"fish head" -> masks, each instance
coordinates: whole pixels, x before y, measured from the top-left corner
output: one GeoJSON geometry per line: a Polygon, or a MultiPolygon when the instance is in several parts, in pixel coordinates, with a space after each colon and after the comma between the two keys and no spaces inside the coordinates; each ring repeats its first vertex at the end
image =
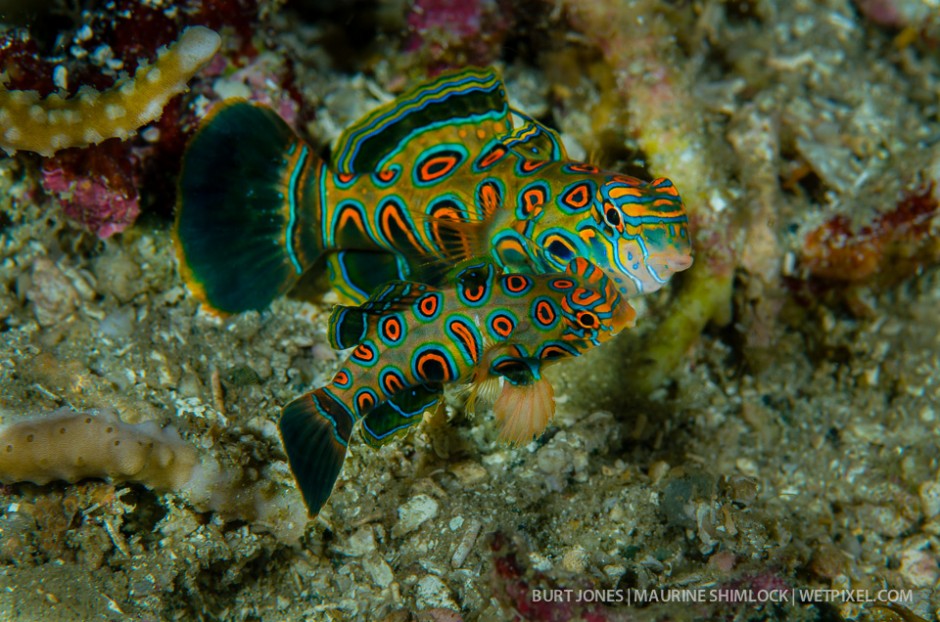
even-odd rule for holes
{"type": "Polygon", "coordinates": [[[675,273],[689,268],[692,264],[692,250],[688,219],[681,198],[670,180],[663,178],[648,182],[620,174],[599,172],[574,178],[558,195],[556,202],[559,209],[541,221],[532,235],[544,262],[560,270],[577,257],[585,258],[606,273],[622,296],[630,298],[655,291],[664,286],[675,273]]]}
{"type": "Polygon", "coordinates": [[[598,264],[615,282],[619,291],[628,298],[656,291],[665,285],[674,273],[690,268],[692,264],[692,249],[687,216],[680,196],[670,180],[661,177],[648,183],[622,175],[610,175],[599,191],[599,207],[596,216],[597,236],[610,253],[606,261],[598,264]]]}

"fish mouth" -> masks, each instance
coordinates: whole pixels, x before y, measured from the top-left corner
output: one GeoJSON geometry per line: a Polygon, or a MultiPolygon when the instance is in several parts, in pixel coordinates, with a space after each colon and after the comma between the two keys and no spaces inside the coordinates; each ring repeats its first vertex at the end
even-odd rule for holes
{"type": "Polygon", "coordinates": [[[685,270],[693,266],[694,260],[691,254],[679,254],[677,255],[671,255],[664,259],[664,264],[671,275],[685,270]]]}
{"type": "Polygon", "coordinates": [[[661,286],[665,285],[671,278],[675,274],[690,268],[693,263],[693,257],[688,253],[680,253],[665,251],[658,253],[651,253],[646,260],[646,269],[661,286]]]}
{"type": "Polygon", "coordinates": [[[634,264],[624,266],[620,256],[615,257],[613,262],[605,266],[599,266],[611,280],[622,296],[629,299],[654,292],[664,287],[675,273],[685,270],[691,267],[694,262],[690,252],[679,252],[671,251],[651,252],[634,264]]]}

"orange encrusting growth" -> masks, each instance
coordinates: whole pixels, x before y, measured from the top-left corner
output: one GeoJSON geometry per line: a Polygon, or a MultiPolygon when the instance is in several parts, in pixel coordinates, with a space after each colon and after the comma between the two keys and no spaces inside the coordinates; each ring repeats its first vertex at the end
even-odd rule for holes
{"type": "Polygon", "coordinates": [[[870,223],[853,232],[848,217],[837,215],[809,233],[805,240],[802,263],[812,277],[860,285],[874,280],[897,282],[917,272],[920,268],[940,261],[940,238],[935,234],[938,212],[940,208],[933,184],[903,198],[894,209],[878,216],[870,223]]]}

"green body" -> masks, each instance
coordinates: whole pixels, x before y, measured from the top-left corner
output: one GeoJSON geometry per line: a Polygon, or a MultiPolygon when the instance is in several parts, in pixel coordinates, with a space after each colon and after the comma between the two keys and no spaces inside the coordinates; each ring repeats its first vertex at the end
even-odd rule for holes
{"type": "Polygon", "coordinates": [[[539,275],[504,274],[488,261],[467,266],[455,276],[453,286],[440,289],[412,282],[391,282],[380,289],[363,305],[356,307],[336,306],[330,320],[331,345],[338,348],[354,348],[330,383],[294,400],[283,410],[281,429],[290,462],[311,512],[316,513],[326,500],[341,467],[352,430],[361,423],[362,438],[373,447],[384,444],[419,421],[422,413],[440,402],[444,383],[474,383],[501,378],[509,384],[527,386],[540,381],[543,365],[579,354],[611,338],[635,319],[633,309],[622,298],[607,276],[591,263],[581,258],[573,260],[563,274],[539,275]]]}

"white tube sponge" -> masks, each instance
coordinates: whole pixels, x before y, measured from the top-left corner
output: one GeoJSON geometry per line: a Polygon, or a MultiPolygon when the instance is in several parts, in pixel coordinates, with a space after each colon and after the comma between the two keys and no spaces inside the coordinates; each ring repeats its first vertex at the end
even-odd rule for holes
{"type": "Polygon", "coordinates": [[[116,482],[138,482],[156,490],[177,490],[189,480],[197,463],[195,448],[182,440],[176,431],[169,427],[162,429],[152,422],[132,424],[121,421],[112,412],[77,413],[67,409],[61,409],[42,417],[15,422],[0,427],[0,483],[27,481],[42,485],[55,480],[74,482],[86,478],[106,478],[116,482]]]}

